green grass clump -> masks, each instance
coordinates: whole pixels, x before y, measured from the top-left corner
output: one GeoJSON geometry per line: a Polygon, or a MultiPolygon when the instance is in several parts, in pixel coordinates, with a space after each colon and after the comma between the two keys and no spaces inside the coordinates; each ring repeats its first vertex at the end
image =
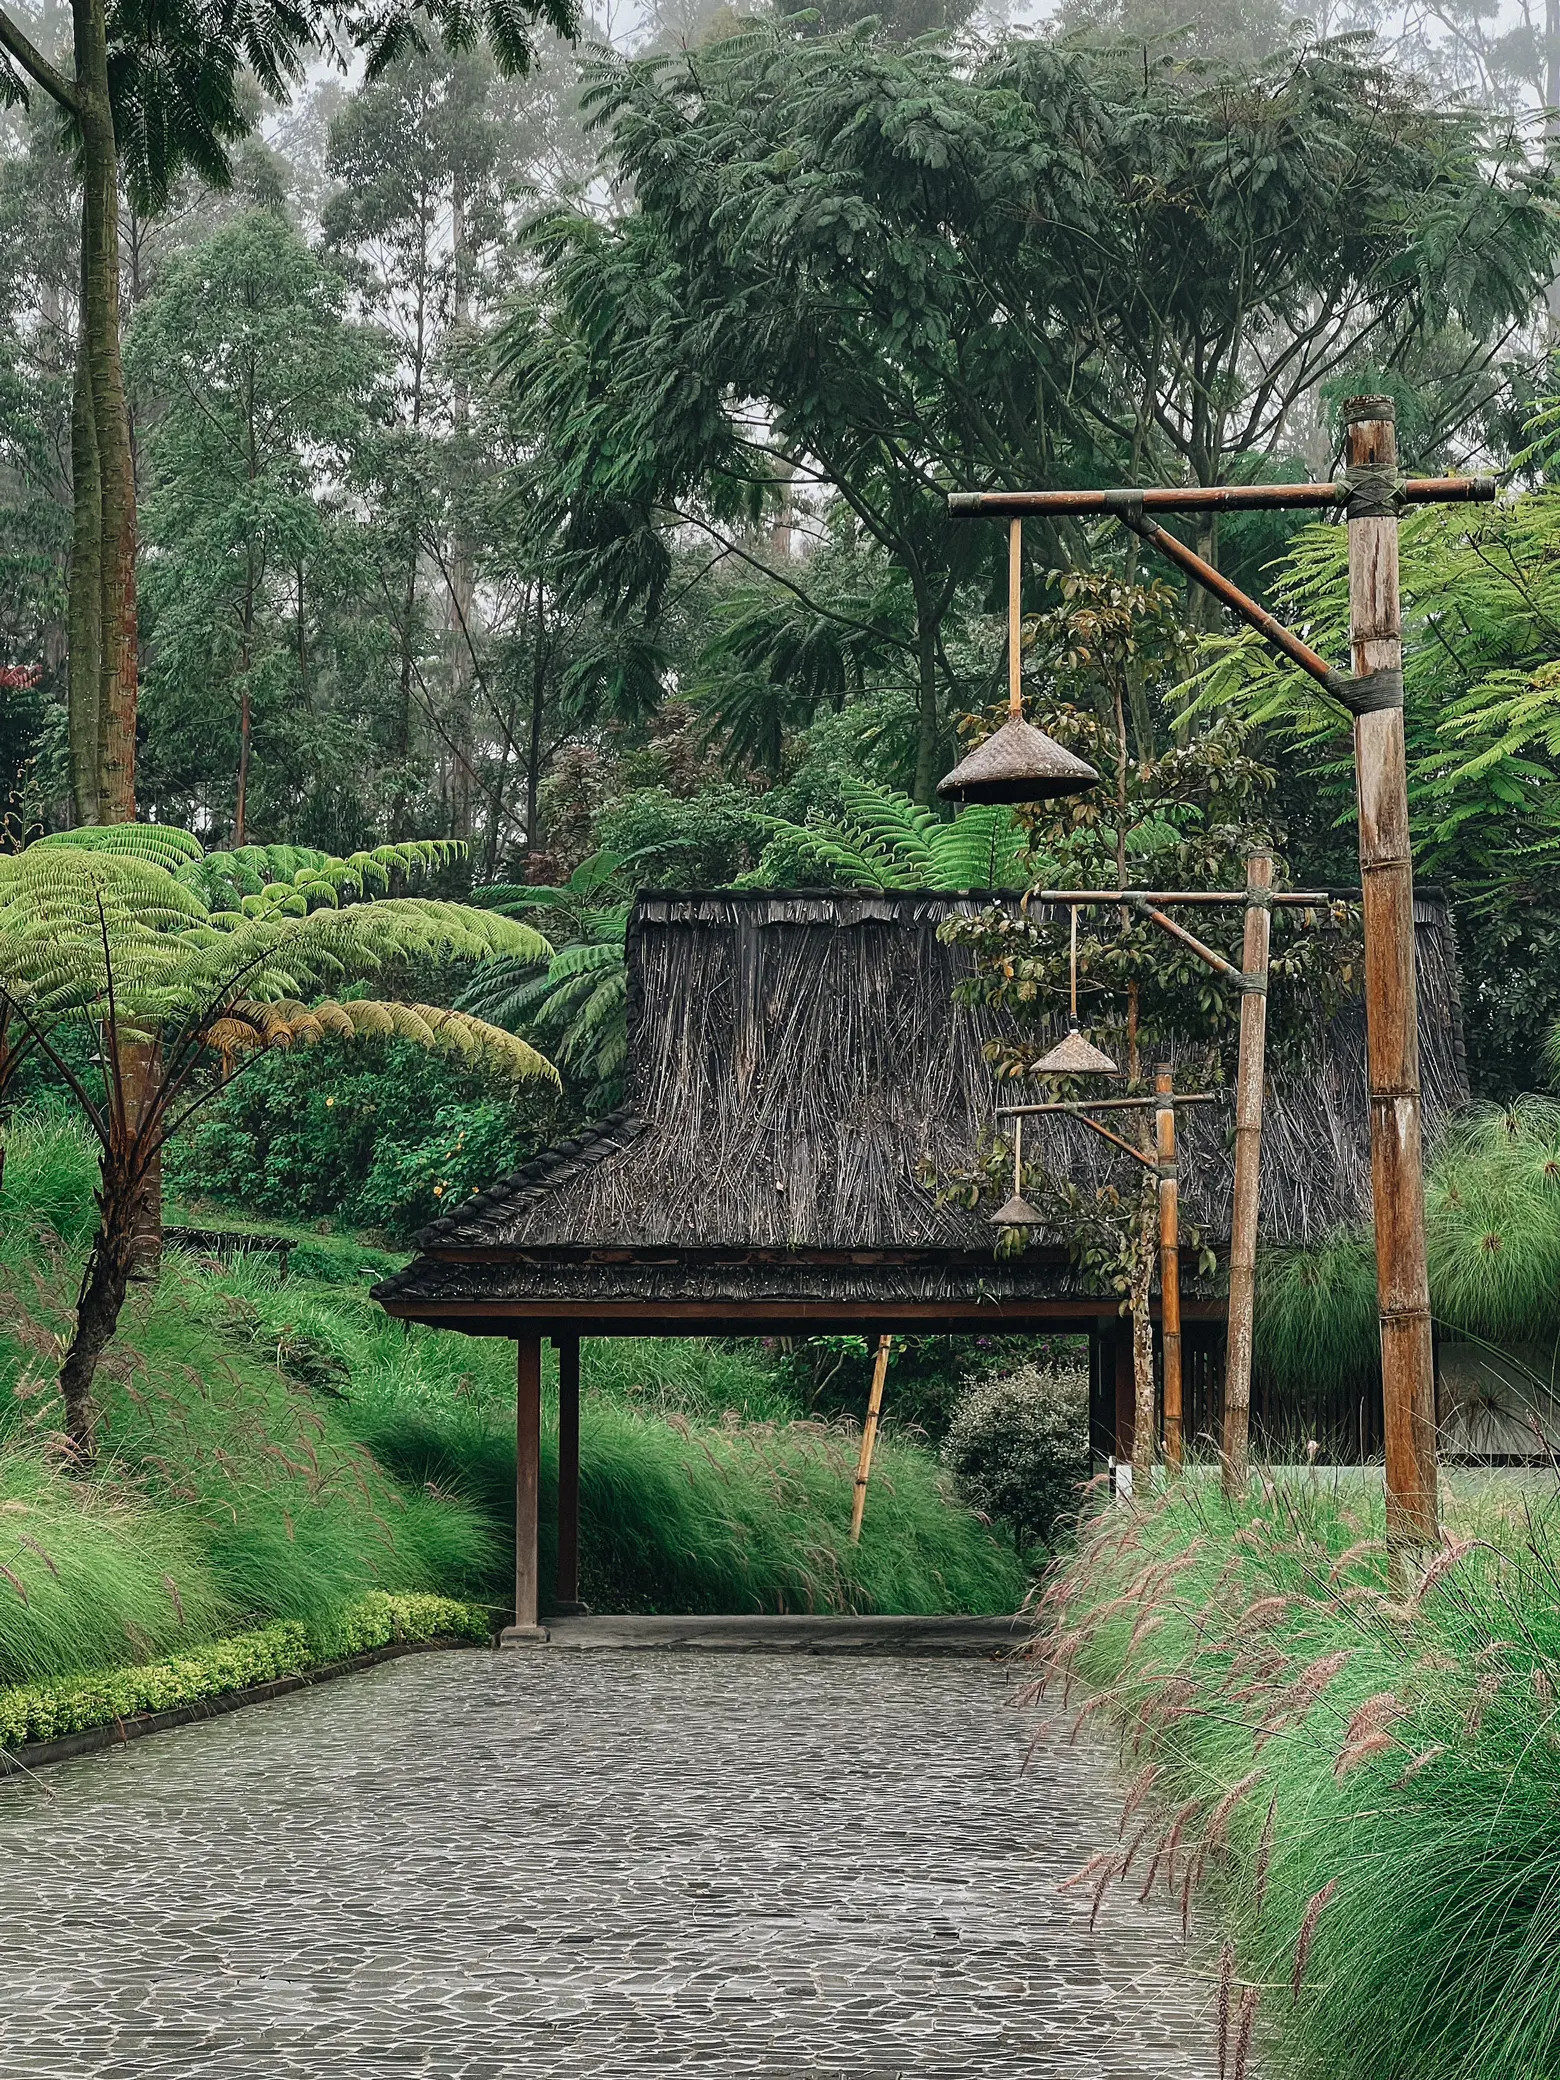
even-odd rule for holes
{"type": "MultiPolygon", "coordinates": [[[[1560,1334],[1560,1104],[1530,1096],[1508,1108],[1479,1110],[1457,1124],[1440,1143],[1426,1183],[1426,1234],[1432,1301],[1437,1323],[1448,1333],[1502,1346],[1552,1343],[1560,1334]]],[[[1281,1386],[1297,1387],[1319,1379],[1364,1379],[1380,1373],[1374,1256],[1370,1231],[1344,1228],[1303,1249],[1265,1249],[1259,1261],[1256,1359],[1261,1370],[1281,1386]]]]}
{"type": "Polygon", "coordinates": [[[1113,1881],[1166,1885],[1185,1904],[1204,1885],[1229,1940],[1217,2009],[1227,2024],[1226,2058],[1234,2058],[1243,2003],[1254,2003],[1263,2073],[1276,2080],[1552,2080],[1560,2058],[1560,1497],[1496,1478],[1449,1501],[1449,1543],[1405,1602],[1388,1590],[1379,1493],[1363,1481],[1266,1483],[1249,1504],[1231,1509],[1213,1479],[1191,1474],[1146,1509],[1105,1510],[1045,1591],[1040,1655],[1067,1696],[1067,1719],[1117,1726],[1132,1783],[1120,1846],[1102,1850],[1085,1881],[1101,1900],[1113,1881]]]}

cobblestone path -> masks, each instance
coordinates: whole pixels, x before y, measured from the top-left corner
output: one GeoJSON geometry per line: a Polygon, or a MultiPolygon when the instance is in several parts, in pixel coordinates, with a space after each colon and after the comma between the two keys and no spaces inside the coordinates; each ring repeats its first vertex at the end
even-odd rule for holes
{"type": "Polygon", "coordinates": [[[7,2080],[411,2080],[633,2080],[672,2072],[707,2080],[1209,2080],[1207,1990],[1188,1964],[1170,1910],[1114,1898],[1091,1935],[1086,1904],[1053,1888],[1113,1831],[1096,1755],[1046,1744],[1022,1777],[1028,1715],[1012,1710],[1013,1676],[977,1662],[534,1653],[423,1656],[48,1771],[44,1783],[0,1788],[0,2070],[7,2080]]]}

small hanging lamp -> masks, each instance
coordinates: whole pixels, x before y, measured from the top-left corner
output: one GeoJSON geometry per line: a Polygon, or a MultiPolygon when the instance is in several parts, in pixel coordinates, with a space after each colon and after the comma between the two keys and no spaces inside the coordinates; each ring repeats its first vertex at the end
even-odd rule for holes
{"type": "Polygon", "coordinates": [[[1084,1038],[1079,1028],[1077,1009],[1077,905],[1070,905],[1070,1016],[1068,1033],[1034,1065],[1034,1073],[1058,1076],[1085,1074],[1120,1074],[1118,1067],[1111,1058],[1084,1038]]]}
{"type": "Polygon", "coordinates": [[[1093,767],[1023,719],[1021,687],[1021,614],[1022,522],[1014,519],[1009,526],[1009,719],[989,738],[972,750],[936,787],[939,798],[974,803],[1025,803],[1085,791],[1098,783],[1100,776],[1093,767]]]}
{"type": "Polygon", "coordinates": [[[1043,1215],[1022,1196],[1022,1148],[1023,1120],[1021,1115],[1014,1117],[1014,1169],[1013,1190],[1009,1200],[990,1217],[991,1226],[1005,1227],[1043,1226],[1043,1215]]]}

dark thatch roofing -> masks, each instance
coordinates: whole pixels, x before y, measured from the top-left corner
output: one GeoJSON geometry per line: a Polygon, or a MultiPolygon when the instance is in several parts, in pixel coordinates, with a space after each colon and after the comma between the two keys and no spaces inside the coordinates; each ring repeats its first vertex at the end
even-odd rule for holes
{"type": "MultiPolygon", "coordinates": [[[[937,938],[951,914],[978,912],[991,897],[884,892],[642,894],[629,930],[630,1100],[620,1111],[536,1159],[419,1235],[420,1258],[375,1291],[395,1312],[448,1314],[464,1300],[491,1311],[507,1297],[534,1308],[550,1295],[573,1311],[601,1301],[776,1302],[882,1297],[930,1306],[955,1294],[1010,1300],[1044,1290],[1056,1299],[1083,1291],[1053,1247],[998,1262],[985,1215],[943,1206],[917,1176],[925,1163],[944,1176],[966,1164],[992,1122],[993,1079],[982,1053],[991,1017],[951,1001],[971,956],[937,938]]],[[[1334,1018],[1307,1066],[1271,1078],[1264,1149],[1263,1234],[1301,1241],[1369,1209],[1369,1164],[1362,1007],[1352,1002],[1334,1018]]],[[[1453,936],[1445,903],[1422,892],[1416,911],[1423,1067],[1429,1127],[1467,1100],[1453,936]]],[[[1208,1106],[1183,1114],[1181,1170],[1185,1214],[1214,1238],[1227,1233],[1232,1176],[1227,1106],[1208,1106]]],[[[1082,1183],[1120,1173],[1125,1160],[1073,1122],[1049,1121],[1027,1150],[1082,1183]]]]}

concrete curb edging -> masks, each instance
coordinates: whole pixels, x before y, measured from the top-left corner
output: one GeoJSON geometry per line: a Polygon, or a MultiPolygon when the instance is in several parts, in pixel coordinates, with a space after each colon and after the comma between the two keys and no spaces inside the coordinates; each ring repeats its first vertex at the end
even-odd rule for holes
{"type": "Polygon", "coordinates": [[[29,1772],[40,1767],[100,1751],[196,1721],[218,1716],[414,1653],[476,1648],[479,1643],[468,1639],[442,1638],[423,1641],[401,1641],[302,1672],[221,1693],[157,1713],[143,1713],[97,1725],[45,1742],[32,1742],[15,1749],[0,1748],[0,1780],[29,1772]]]}
{"type": "Polygon", "coordinates": [[[500,1646],[571,1651],[676,1651],[923,1656],[1000,1659],[1022,1650],[1033,1627],[1021,1616],[853,1616],[799,1615],[633,1615],[554,1618],[538,1628],[510,1629],[501,1635],[500,1646]]]}

